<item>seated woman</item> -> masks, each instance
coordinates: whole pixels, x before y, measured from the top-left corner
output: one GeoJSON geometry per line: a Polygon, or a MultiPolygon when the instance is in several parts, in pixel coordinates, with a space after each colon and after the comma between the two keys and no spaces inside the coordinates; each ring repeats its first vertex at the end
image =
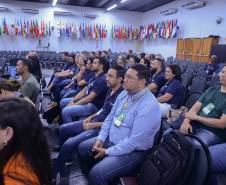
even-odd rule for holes
{"type": "Polygon", "coordinates": [[[183,103],[184,99],[184,89],[181,83],[181,70],[179,66],[175,65],[170,65],[166,68],[165,73],[165,78],[167,81],[167,82],[160,90],[159,94],[157,98],[158,99],[162,115],[162,117],[166,117],[167,114],[169,110],[172,105],[176,108],[180,108],[183,103]]]}
{"type": "Polygon", "coordinates": [[[0,100],[0,160],[0,184],[7,185],[49,185],[51,181],[51,163],[48,148],[47,142],[43,130],[42,125],[36,110],[31,104],[24,100],[19,98],[5,98],[0,100]]]}
{"type": "Polygon", "coordinates": [[[217,174],[222,174],[222,173],[226,174],[226,162],[225,158],[226,154],[226,143],[224,143],[215,145],[209,147],[210,154],[212,159],[212,175],[209,181],[208,185],[218,185],[217,180],[215,176],[217,174]]]}

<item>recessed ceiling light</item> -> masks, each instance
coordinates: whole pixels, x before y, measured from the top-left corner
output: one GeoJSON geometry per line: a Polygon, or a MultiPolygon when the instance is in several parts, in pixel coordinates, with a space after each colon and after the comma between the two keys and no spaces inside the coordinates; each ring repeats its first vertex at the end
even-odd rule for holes
{"type": "Polygon", "coordinates": [[[55,6],[57,2],[57,0],[53,0],[53,1],[52,5],[55,6]]]}
{"type": "Polygon", "coordinates": [[[113,5],[108,8],[107,7],[107,11],[109,11],[117,7],[117,4],[115,4],[113,5]]]}
{"type": "Polygon", "coordinates": [[[123,3],[127,1],[128,0],[122,0],[119,2],[123,3]]]}

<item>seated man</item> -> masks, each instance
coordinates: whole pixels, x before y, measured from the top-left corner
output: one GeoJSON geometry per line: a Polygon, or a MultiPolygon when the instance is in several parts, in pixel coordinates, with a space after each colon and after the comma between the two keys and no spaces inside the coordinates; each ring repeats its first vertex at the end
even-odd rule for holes
{"type": "Polygon", "coordinates": [[[107,79],[106,77],[107,84],[110,88],[105,99],[104,105],[103,106],[98,113],[93,114],[95,115],[90,116],[83,121],[79,121],[65,124],[60,127],[60,142],[62,146],[61,150],[54,164],[54,176],[55,178],[57,174],[63,167],[65,162],[67,162],[71,158],[77,147],[80,143],[81,142],[87,139],[97,136],[102,123],[106,117],[110,112],[117,97],[121,92],[123,90],[122,86],[121,86],[125,71],[121,66],[116,66],[110,68],[107,74],[107,79]]]}
{"type": "Polygon", "coordinates": [[[22,78],[22,85],[20,90],[23,96],[27,97],[35,103],[38,95],[39,94],[40,86],[38,82],[34,76],[30,73],[32,66],[32,61],[27,59],[20,59],[17,63],[16,68],[17,72],[22,78]]]}
{"type": "Polygon", "coordinates": [[[163,60],[159,58],[157,58],[155,59],[151,62],[151,83],[149,84],[149,88],[153,94],[154,94],[156,98],[157,97],[161,88],[163,87],[166,82],[165,75],[164,71],[163,60]]]}
{"type": "Polygon", "coordinates": [[[80,144],[78,150],[82,164],[90,166],[94,159],[99,160],[99,161],[91,170],[89,174],[89,183],[97,185],[107,185],[109,180],[112,180],[113,178],[122,176],[130,173],[136,171],[145,158],[148,150],[152,148],[155,136],[160,127],[161,121],[161,115],[159,106],[157,100],[147,87],[150,77],[148,68],[138,63],[127,70],[124,80],[124,91],[119,95],[110,113],[105,120],[102,126],[99,134],[97,138],[92,138],[81,143],[80,144]]]}
{"type": "Polygon", "coordinates": [[[34,75],[38,82],[40,82],[41,78],[42,78],[41,65],[38,59],[38,56],[36,52],[32,51],[31,50],[28,54],[27,56],[26,54],[26,59],[28,59],[32,60],[32,64],[31,73],[34,75]]]}
{"type": "Polygon", "coordinates": [[[181,132],[185,133],[194,132],[198,136],[209,146],[220,143],[226,141],[226,104],[226,64],[221,73],[220,78],[220,82],[221,86],[209,88],[200,98],[194,105],[188,113],[186,113],[185,118],[180,128],[181,132]]]}
{"type": "Polygon", "coordinates": [[[88,60],[86,66],[87,67],[81,67],[81,68],[76,76],[73,77],[72,81],[69,85],[65,86],[65,87],[60,93],[61,100],[63,98],[65,98],[72,97],[76,95],[82,88],[86,86],[90,79],[94,78],[95,74],[96,73],[92,71],[92,62],[94,61],[88,60]]]}
{"type": "Polygon", "coordinates": [[[106,59],[102,58],[95,58],[92,65],[93,69],[94,72],[95,70],[95,77],[89,81],[89,84],[84,88],[73,98],[66,98],[62,99],[60,103],[62,111],[62,118],[64,123],[68,123],[73,121],[73,117],[81,117],[88,116],[94,113],[99,109],[102,107],[107,91],[106,77],[105,73],[108,71],[109,67],[109,63],[106,59]]]}

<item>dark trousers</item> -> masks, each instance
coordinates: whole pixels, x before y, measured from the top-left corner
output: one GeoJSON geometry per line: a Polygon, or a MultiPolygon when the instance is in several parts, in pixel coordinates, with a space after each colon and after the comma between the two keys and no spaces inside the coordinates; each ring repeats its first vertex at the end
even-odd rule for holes
{"type": "Polygon", "coordinates": [[[83,121],[75,121],[77,122],[73,122],[65,124],[61,126],[59,131],[60,137],[60,143],[62,146],[59,154],[57,158],[54,163],[53,172],[54,177],[56,177],[57,173],[61,171],[63,169],[65,162],[69,161],[72,157],[73,155],[76,151],[78,145],[83,141],[90,138],[97,136],[99,132],[99,129],[95,129],[85,130],[83,128],[83,121]]]}
{"type": "MultiPolygon", "coordinates": [[[[147,153],[146,151],[134,151],[130,153],[122,155],[114,156],[107,156],[102,159],[103,160],[95,161],[92,152],[92,147],[96,140],[96,138],[92,138],[80,143],[80,144],[78,148],[79,156],[83,165],[84,164],[89,165],[87,166],[92,167],[89,173],[89,185],[108,185],[108,182],[118,177],[125,176],[131,174],[135,174],[146,157],[147,153]],[[94,165],[93,167],[91,166],[94,165]]],[[[108,140],[106,143],[105,141],[105,147],[107,148],[112,145],[108,140]]]]}

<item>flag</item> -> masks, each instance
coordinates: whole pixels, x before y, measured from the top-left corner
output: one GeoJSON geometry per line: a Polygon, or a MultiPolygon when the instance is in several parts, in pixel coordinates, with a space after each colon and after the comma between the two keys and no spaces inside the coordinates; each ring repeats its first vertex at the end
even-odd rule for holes
{"type": "Polygon", "coordinates": [[[4,17],[3,22],[3,33],[9,35],[8,24],[7,26],[6,19],[4,17]]]}

